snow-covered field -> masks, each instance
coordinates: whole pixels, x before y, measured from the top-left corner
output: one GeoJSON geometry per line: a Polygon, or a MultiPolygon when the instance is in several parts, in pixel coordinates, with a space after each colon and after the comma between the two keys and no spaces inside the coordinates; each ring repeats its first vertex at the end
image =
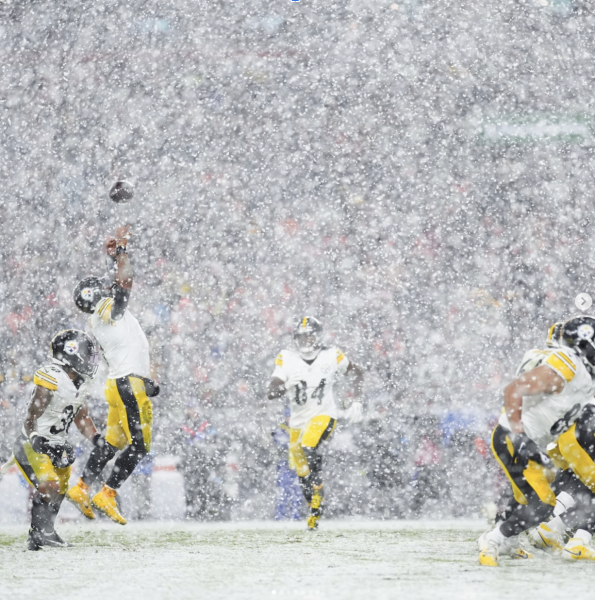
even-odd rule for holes
{"type": "Polygon", "coordinates": [[[474,541],[484,526],[480,521],[412,521],[408,522],[325,522],[318,533],[305,532],[302,523],[264,523],[258,522],[207,524],[176,522],[133,523],[123,527],[104,522],[62,524],[59,528],[64,537],[76,544],[74,548],[46,550],[36,553],[24,551],[26,526],[0,526],[0,598],[21,599],[151,599],[264,599],[268,598],[375,599],[435,599],[470,600],[511,598],[548,600],[581,594],[581,598],[592,598],[595,580],[595,564],[567,564],[560,559],[539,553],[532,561],[504,561],[500,569],[479,568],[474,541]]]}

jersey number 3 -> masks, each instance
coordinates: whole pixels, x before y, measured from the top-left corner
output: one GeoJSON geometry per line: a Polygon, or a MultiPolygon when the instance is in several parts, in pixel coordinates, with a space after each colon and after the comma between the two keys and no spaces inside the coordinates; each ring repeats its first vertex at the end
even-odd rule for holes
{"type": "Polygon", "coordinates": [[[53,425],[50,429],[51,434],[55,435],[64,431],[68,433],[69,428],[72,423],[74,419],[74,407],[71,405],[69,405],[64,408],[62,413],[60,417],[60,425],[53,425]]]}
{"type": "MultiPolygon", "coordinates": [[[[295,400],[296,404],[301,406],[305,404],[308,400],[307,389],[307,383],[302,380],[295,387],[295,400]]],[[[319,384],[316,388],[312,393],[311,398],[317,400],[319,406],[322,402],[326,381],[323,377],[319,384]]]]}

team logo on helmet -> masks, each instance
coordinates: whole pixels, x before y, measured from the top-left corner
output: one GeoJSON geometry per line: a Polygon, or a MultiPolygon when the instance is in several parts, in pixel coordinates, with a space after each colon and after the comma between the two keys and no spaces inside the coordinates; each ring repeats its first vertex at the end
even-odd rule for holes
{"type": "Polygon", "coordinates": [[[591,325],[585,324],[581,324],[577,329],[577,336],[581,339],[592,340],[595,334],[595,331],[591,325]]]}
{"type": "Polygon", "coordinates": [[[77,341],[75,340],[69,340],[65,342],[64,347],[64,352],[70,355],[72,355],[77,354],[79,350],[79,346],[77,341]]]}
{"type": "Polygon", "coordinates": [[[81,297],[86,301],[92,301],[93,299],[94,292],[92,288],[84,288],[81,292],[81,297]]]}

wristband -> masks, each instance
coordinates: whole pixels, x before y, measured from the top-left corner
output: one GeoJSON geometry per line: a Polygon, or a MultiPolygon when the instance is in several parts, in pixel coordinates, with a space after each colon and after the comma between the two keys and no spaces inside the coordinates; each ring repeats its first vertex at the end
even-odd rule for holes
{"type": "Polygon", "coordinates": [[[118,245],[116,248],[116,256],[117,256],[121,254],[127,254],[127,251],[126,246],[124,246],[118,245]]]}
{"type": "Polygon", "coordinates": [[[91,441],[94,446],[101,448],[106,445],[106,441],[98,431],[93,437],[91,441]]]}

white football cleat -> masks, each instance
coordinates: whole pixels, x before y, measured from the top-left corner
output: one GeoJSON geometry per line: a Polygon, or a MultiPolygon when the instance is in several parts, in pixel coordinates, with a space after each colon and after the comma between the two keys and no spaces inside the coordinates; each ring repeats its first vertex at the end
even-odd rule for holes
{"type": "Polygon", "coordinates": [[[545,523],[542,523],[531,531],[528,536],[531,542],[535,547],[554,553],[561,553],[564,547],[563,535],[560,533],[552,529],[545,523]]]}
{"type": "Polygon", "coordinates": [[[586,545],[585,540],[575,537],[569,540],[562,550],[562,555],[565,560],[595,560],[595,552],[593,549],[586,545]]]}
{"type": "Polygon", "coordinates": [[[480,564],[488,566],[497,566],[497,562],[498,556],[507,556],[514,559],[522,559],[524,560],[533,558],[533,556],[522,548],[519,543],[519,536],[517,535],[506,538],[499,547],[494,543],[489,541],[487,537],[490,532],[484,532],[477,541],[478,550],[480,551],[480,564]],[[488,557],[492,557],[496,565],[492,565],[488,557]],[[490,544],[496,545],[496,553],[493,548],[490,548],[490,544]],[[482,562],[482,556],[484,556],[484,562],[482,562]]]}

